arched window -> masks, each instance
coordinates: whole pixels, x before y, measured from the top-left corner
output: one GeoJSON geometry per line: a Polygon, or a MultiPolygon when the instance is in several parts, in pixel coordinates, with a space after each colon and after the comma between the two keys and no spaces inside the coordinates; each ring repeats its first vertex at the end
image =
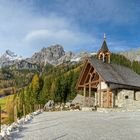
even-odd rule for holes
{"type": "Polygon", "coordinates": [[[105,63],[108,62],[108,55],[106,54],[104,58],[104,61],[105,63]]]}

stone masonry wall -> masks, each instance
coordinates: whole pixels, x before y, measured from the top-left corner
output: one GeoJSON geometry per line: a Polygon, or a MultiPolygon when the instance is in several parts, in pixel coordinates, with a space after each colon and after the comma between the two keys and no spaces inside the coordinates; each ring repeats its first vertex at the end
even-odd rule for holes
{"type": "Polygon", "coordinates": [[[115,100],[115,105],[119,107],[124,107],[126,100],[133,100],[134,98],[134,91],[130,90],[118,90],[117,96],[115,100]],[[129,99],[126,99],[127,98],[129,99]]]}
{"type": "Polygon", "coordinates": [[[136,99],[137,101],[140,100],[140,91],[136,92],[136,99]]]}
{"type": "Polygon", "coordinates": [[[135,99],[134,96],[134,91],[132,90],[126,90],[122,89],[124,90],[118,90],[117,96],[115,98],[115,106],[120,107],[127,110],[136,110],[140,109],[140,92],[136,92],[135,95],[135,99]]]}

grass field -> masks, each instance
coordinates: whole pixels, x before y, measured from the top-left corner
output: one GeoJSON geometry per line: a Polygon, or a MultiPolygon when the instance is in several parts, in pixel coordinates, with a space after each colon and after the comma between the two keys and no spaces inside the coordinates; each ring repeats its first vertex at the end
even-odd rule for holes
{"type": "Polygon", "coordinates": [[[2,108],[2,110],[5,110],[5,106],[8,98],[14,95],[8,95],[8,96],[0,98],[0,104],[2,108]]]}
{"type": "Polygon", "coordinates": [[[5,110],[5,106],[7,98],[8,97],[3,97],[1,98],[0,99],[0,104],[2,108],[2,110],[5,110]]]}
{"type": "Polygon", "coordinates": [[[5,122],[5,118],[7,118],[7,113],[5,113],[6,109],[6,105],[5,107],[6,103],[8,97],[9,96],[0,98],[0,103],[2,111],[5,111],[1,113],[3,114],[1,114],[2,116],[1,115],[2,120],[1,120],[3,124],[5,122]]]}

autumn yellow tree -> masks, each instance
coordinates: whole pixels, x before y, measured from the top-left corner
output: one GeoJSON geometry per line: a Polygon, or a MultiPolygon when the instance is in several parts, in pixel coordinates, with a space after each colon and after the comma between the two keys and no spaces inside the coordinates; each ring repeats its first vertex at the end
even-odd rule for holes
{"type": "Polygon", "coordinates": [[[38,74],[35,74],[33,78],[30,86],[31,90],[31,101],[34,106],[33,108],[35,108],[32,110],[35,110],[36,107],[35,106],[39,104],[39,99],[40,101],[39,97],[41,97],[39,95],[42,88],[42,81],[39,76],[38,74]]]}
{"type": "Polygon", "coordinates": [[[14,120],[14,100],[13,96],[8,96],[6,100],[6,104],[5,108],[6,106],[6,111],[8,116],[6,122],[9,123],[13,122],[14,120]]]}

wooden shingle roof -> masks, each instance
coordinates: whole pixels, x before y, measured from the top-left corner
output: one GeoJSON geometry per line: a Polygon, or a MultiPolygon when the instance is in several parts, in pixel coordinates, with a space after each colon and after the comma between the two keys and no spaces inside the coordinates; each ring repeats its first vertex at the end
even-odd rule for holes
{"type": "Polygon", "coordinates": [[[140,76],[132,70],[126,67],[120,65],[114,64],[103,63],[102,61],[95,58],[88,58],[89,63],[95,68],[98,73],[103,79],[106,82],[114,84],[123,85],[126,87],[126,86],[130,86],[136,88],[140,88],[140,76]]]}
{"type": "Polygon", "coordinates": [[[99,52],[109,52],[109,51],[106,41],[104,39],[101,49],[100,48],[99,52]]]}

